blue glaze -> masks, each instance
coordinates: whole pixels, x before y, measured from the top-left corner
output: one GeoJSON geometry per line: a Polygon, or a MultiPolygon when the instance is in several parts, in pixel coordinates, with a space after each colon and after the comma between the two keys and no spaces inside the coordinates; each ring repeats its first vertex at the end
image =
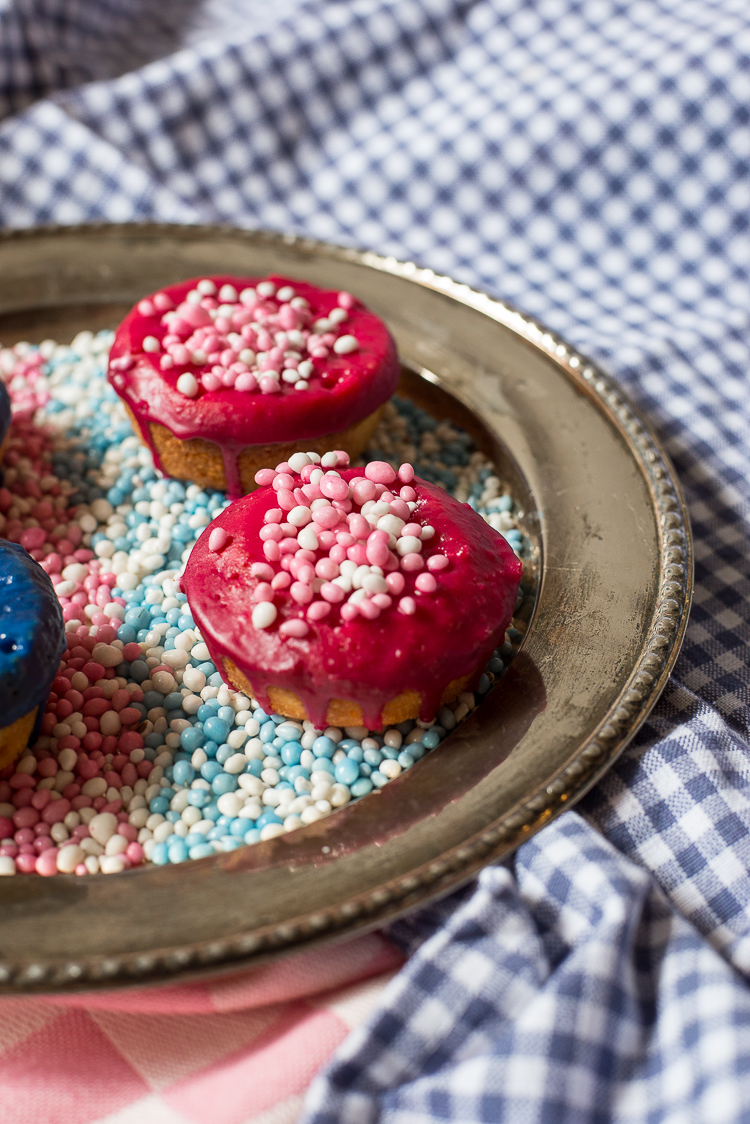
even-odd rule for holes
{"type": "Polygon", "coordinates": [[[33,741],[40,726],[45,704],[66,646],[62,610],[49,577],[40,565],[18,544],[0,540],[0,722],[3,726],[11,724],[35,708],[39,708],[32,737],[33,741]]]}

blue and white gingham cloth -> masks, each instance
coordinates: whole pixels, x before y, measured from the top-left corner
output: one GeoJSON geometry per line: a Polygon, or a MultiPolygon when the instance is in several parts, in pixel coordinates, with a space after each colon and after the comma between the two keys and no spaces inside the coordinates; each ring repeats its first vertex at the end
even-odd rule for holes
{"type": "Polygon", "coordinates": [[[409,258],[507,298],[558,331],[613,372],[651,420],[675,463],[687,493],[696,539],[696,597],[687,639],[671,682],[640,737],[583,803],[523,846],[511,862],[486,869],[474,886],[397,924],[391,932],[411,954],[369,1022],[348,1039],[308,1093],[306,1124],[426,1124],[437,1121],[537,1124],[622,1124],[750,1121],[750,660],[750,238],[750,6],[743,0],[262,0],[0,0],[0,223],[11,228],[43,223],[141,219],[230,223],[287,230],[409,258]]]}

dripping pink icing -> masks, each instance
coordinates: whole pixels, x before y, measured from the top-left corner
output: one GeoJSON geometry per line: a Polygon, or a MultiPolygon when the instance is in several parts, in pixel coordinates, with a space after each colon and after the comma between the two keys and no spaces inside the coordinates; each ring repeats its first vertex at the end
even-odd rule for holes
{"type": "MultiPolygon", "coordinates": [[[[197,364],[190,362],[163,371],[159,363],[165,351],[153,352],[143,350],[143,341],[152,336],[161,344],[170,331],[162,317],[178,307],[202,279],[196,278],[163,289],[138,303],[119,326],[110,354],[109,381],[132,411],[144,442],[151,449],[157,467],[162,468],[148,428],[151,421],[164,426],[180,439],[203,438],[218,445],[224,462],[228,493],[233,497],[242,493],[236,459],[246,446],[299,442],[338,432],[366,418],[395,392],[400,370],[394,342],[382,321],[349,295],[323,290],[302,281],[273,276],[265,279],[280,288],[288,286],[309,303],[312,321],[326,316],[343,301],[349,318],[342,327],[358,341],[357,351],[312,359],[314,370],[307,390],[297,390],[285,383],[277,393],[251,393],[224,386],[214,390],[200,389],[195,397],[189,397],[176,388],[179,377],[187,372],[200,378],[211,370],[212,363],[197,364]]],[[[232,285],[238,290],[256,286],[261,280],[225,275],[210,277],[219,291],[223,285],[232,285]]]]}
{"type": "MultiPolygon", "coordinates": [[[[493,650],[500,644],[511,618],[522,571],[522,565],[504,539],[471,509],[428,482],[415,478],[409,481],[417,503],[409,518],[417,527],[433,526],[435,535],[423,544],[421,569],[398,569],[404,580],[397,597],[371,620],[358,612],[346,620],[341,611],[349,602],[336,603],[319,619],[314,610],[320,596],[301,605],[292,595],[279,560],[269,562],[261,532],[270,525],[266,515],[278,507],[278,491],[268,484],[232,504],[203,532],[190,557],[181,584],[216,667],[223,670],[223,658],[229,658],[247,678],[258,701],[267,709],[269,684],[292,690],[304,703],[309,717],[317,727],[324,727],[327,705],[332,698],[355,700],[361,705],[366,726],[380,729],[382,708],[394,697],[409,689],[422,695],[421,717],[430,720],[439,708],[441,692],[450,681],[470,674],[475,684],[493,650]],[[251,619],[258,602],[272,600],[278,613],[271,626],[254,628],[251,619]],[[211,550],[209,542],[218,527],[230,537],[220,554],[211,550]],[[434,576],[435,588],[419,577],[434,576]],[[448,559],[433,566],[432,558],[448,559]]],[[[363,469],[338,469],[346,482],[363,477],[363,469]]],[[[304,477],[293,473],[295,488],[305,484],[304,477]]],[[[315,555],[320,560],[329,552],[321,548],[315,555]]]]}

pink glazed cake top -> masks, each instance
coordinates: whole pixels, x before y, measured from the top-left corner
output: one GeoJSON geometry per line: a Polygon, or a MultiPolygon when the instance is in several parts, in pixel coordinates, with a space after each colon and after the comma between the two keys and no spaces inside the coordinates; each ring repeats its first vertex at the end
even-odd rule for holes
{"type": "Polygon", "coordinates": [[[421,694],[421,718],[431,719],[439,708],[442,690],[453,680],[468,675],[474,685],[510,623],[523,567],[504,538],[471,509],[437,487],[415,477],[409,464],[396,471],[385,462],[372,462],[363,469],[350,469],[346,453],[296,454],[284,464],[257,473],[258,490],[227,507],[202,534],[191,555],[181,582],[193,615],[218,669],[228,657],[249,681],[256,699],[267,709],[269,684],[285,688],[301,698],[314,725],[324,727],[328,702],[333,698],[359,702],[366,726],[380,729],[383,706],[410,689],[421,694]]]}
{"type": "Polygon", "coordinates": [[[274,276],[263,279],[216,276],[194,279],[167,287],[140,301],[118,328],[110,356],[108,380],[130,408],[159,468],[158,456],[151,440],[148,422],[164,425],[179,439],[203,438],[219,446],[227,463],[247,446],[302,441],[341,431],[367,417],[394,393],[400,372],[395,345],[384,323],[349,293],[323,290],[301,281],[274,276]]]}

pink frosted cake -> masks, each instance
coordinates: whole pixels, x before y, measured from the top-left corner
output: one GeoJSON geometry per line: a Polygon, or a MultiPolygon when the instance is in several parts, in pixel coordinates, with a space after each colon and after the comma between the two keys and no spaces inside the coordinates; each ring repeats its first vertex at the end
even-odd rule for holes
{"type": "Polygon", "coordinates": [[[256,470],[285,459],[302,445],[321,453],[340,446],[354,458],[362,453],[379,419],[382,406],[395,391],[400,371],[394,343],[384,323],[348,293],[322,290],[305,282],[273,276],[262,280],[220,276],[187,281],[164,289],[140,301],[120,325],[110,355],[108,379],[126,405],[138,434],[152,451],[156,465],[170,475],[239,496],[253,489],[256,470]]]}
{"type": "Polygon", "coordinates": [[[348,456],[342,451],[319,458],[315,452],[294,454],[289,461],[257,473],[258,490],[229,506],[202,534],[189,559],[181,584],[215,665],[233,686],[255,696],[263,707],[317,725],[367,726],[370,730],[411,718],[432,719],[439,708],[476,684],[494,649],[502,642],[512,614],[522,572],[522,565],[504,539],[468,506],[414,475],[410,464],[396,471],[385,462],[372,462],[364,469],[348,469],[348,456]]]}

